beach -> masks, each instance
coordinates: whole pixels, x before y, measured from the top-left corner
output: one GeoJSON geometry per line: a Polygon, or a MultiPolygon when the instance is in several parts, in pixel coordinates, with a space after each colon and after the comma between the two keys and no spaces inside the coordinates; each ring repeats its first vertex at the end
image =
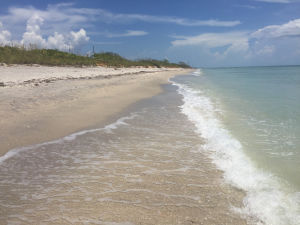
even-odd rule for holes
{"type": "Polygon", "coordinates": [[[0,221],[4,224],[83,224],[126,225],[207,224],[211,225],[226,224],[240,225],[247,224],[297,224],[299,220],[299,180],[297,176],[299,165],[299,142],[295,135],[299,129],[297,113],[300,108],[294,95],[300,96],[297,83],[289,82],[286,77],[297,80],[299,67],[218,68],[214,69],[116,68],[88,67],[84,68],[35,66],[23,66],[1,67],[0,108],[1,127],[0,190],[0,221]],[[285,91],[285,96],[279,96],[278,88],[285,91]],[[274,112],[269,110],[287,104],[274,112]],[[263,78],[258,74],[266,74],[263,78]],[[280,161],[280,166],[275,166],[280,161]]]}
{"type": "Polygon", "coordinates": [[[14,66],[0,66],[0,80],[5,86],[0,88],[0,131],[1,135],[0,139],[1,145],[0,155],[2,156],[9,150],[18,147],[26,146],[56,139],[84,129],[98,127],[99,125],[112,119],[114,115],[120,112],[131,104],[141,99],[155,95],[161,91],[160,85],[168,82],[169,77],[188,72],[182,69],[150,68],[122,68],[88,67],[84,68],[68,67],[26,66],[16,65],[14,66]]]}
{"type": "MultiPolygon", "coordinates": [[[[183,104],[182,97],[177,93],[178,89],[168,80],[176,75],[190,74],[194,70],[172,69],[149,70],[141,72],[118,74],[107,77],[107,75],[85,79],[82,75],[86,69],[75,69],[81,72],[80,78],[57,78],[60,71],[66,68],[56,68],[57,72],[55,78],[50,82],[37,82],[34,76],[31,82],[10,82],[10,86],[1,87],[1,117],[6,119],[1,120],[1,154],[0,175],[0,220],[5,224],[93,224],[113,225],[160,224],[245,224],[248,219],[237,211],[243,207],[244,192],[223,182],[223,174],[213,163],[208,153],[201,147],[205,142],[195,131],[197,127],[179,110],[183,104]]],[[[47,67],[32,67],[36,70],[47,71],[47,67]]],[[[31,67],[25,67],[29,72],[31,67]]]]}
{"type": "Polygon", "coordinates": [[[300,225],[300,16],[300,0],[206,1],[137,1],[48,1],[2,1],[0,13],[0,225],[300,225]]]}

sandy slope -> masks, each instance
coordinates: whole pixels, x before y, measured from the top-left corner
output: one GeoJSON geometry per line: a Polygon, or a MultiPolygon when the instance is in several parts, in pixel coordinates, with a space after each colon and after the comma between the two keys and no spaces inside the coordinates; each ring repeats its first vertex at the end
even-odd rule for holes
{"type": "Polygon", "coordinates": [[[8,150],[18,147],[25,146],[55,139],[83,129],[95,127],[102,125],[111,118],[131,104],[141,99],[155,95],[161,91],[160,85],[167,82],[169,78],[175,75],[180,74],[188,73],[190,70],[178,69],[134,68],[123,69],[104,68],[100,67],[88,68],[31,66],[23,66],[3,67],[0,67],[0,82],[4,82],[5,86],[0,88],[0,156],[4,155],[8,150]]]}

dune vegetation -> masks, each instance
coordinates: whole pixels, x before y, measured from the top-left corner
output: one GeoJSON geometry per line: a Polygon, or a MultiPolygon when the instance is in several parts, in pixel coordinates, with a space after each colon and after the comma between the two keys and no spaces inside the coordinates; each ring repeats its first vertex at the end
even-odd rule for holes
{"type": "Polygon", "coordinates": [[[132,67],[136,66],[147,67],[174,67],[189,68],[190,66],[183,62],[176,63],[172,63],[167,60],[144,59],[134,60],[130,60],[123,57],[116,53],[108,52],[100,53],[96,53],[90,56],[83,56],[75,54],[57,50],[51,49],[28,49],[17,47],[4,46],[0,48],[0,63],[13,64],[36,64],[54,66],[94,66],[101,65],[99,66],[118,67],[132,67]]]}

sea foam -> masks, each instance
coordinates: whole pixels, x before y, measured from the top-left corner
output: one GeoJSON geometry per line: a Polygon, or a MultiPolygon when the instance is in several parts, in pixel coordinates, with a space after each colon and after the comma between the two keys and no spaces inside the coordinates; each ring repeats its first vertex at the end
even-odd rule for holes
{"type": "Polygon", "coordinates": [[[236,187],[245,191],[247,196],[244,199],[244,207],[240,209],[233,208],[233,210],[240,213],[256,224],[285,225],[295,225],[299,224],[300,218],[300,213],[299,209],[300,201],[300,194],[290,190],[276,177],[269,173],[259,170],[243,151],[243,146],[224,126],[218,116],[219,109],[214,104],[209,97],[199,90],[193,89],[186,85],[177,83],[173,81],[171,82],[178,87],[178,93],[183,96],[184,103],[181,107],[181,112],[187,116],[189,120],[193,122],[196,128],[196,132],[206,141],[199,151],[208,151],[213,161],[220,170],[224,171],[224,177],[225,181],[236,187]]]}
{"type": "Polygon", "coordinates": [[[74,140],[79,136],[85,135],[86,134],[95,132],[99,131],[103,131],[110,132],[115,129],[122,125],[127,125],[126,120],[129,120],[134,118],[139,114],[133,113],[128,116],[122,117],[117,120],[114,122],[105,126],[106,127],[92,129],[84,130],[65,136],[65,137],[50,141],[32,145],[29,146],[21,147],[9,150],[6,154],[1,157],[0,158],[0,164],[6,160],[21,152],[28,150],[35,149],[44,146],[52,144],[57,144],[62,143],[66,141],[70,141],[74,140]]]}
{"type": "Polygon", "coordinates": [[[202,73],[201,69],[197,69],[196,71],[192,72],[192,75],[197,76],[203,75],[202,74],[202,73]]]}

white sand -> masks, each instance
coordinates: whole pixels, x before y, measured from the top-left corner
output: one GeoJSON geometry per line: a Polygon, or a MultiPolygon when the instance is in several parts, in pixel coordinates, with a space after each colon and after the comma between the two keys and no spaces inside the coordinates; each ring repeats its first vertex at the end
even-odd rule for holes
{"type": "Polygon", "coordinates": [[[11,149],[56,139],[81,130],[97,127],[116,114],[120,112],[133,103],[141,99],[153,96],[161,91],[160,85],[168,82],[168,78],[180,74],[188,73],[189,70],[179,69],[133,68],[123,69],[118,69],[98,67],[90,68],[31,66],[14,66],[10,67],[1,67],[0,72],[0,82],[4,82],[5,86],[0,86],[0,157],[11,149]]]}
{"type": "Polygon", "coordinates": [[[84,79],[99,78],[109,76],[129,74],[134,74],[142,72],[154,72],[167,71],[178,70],[178,68],[140,68],[136,67],[130,68],[119,68],[97,67],[82,67],[84,68],[76,67],[54,67],[35,65],[31,66],[23,65],[15,65],[11,66],[0,66],[0,83],[4,83],[5,86],[11,86],[23,84],[49,82],[57,80],[76,79],[84,79]]]}

